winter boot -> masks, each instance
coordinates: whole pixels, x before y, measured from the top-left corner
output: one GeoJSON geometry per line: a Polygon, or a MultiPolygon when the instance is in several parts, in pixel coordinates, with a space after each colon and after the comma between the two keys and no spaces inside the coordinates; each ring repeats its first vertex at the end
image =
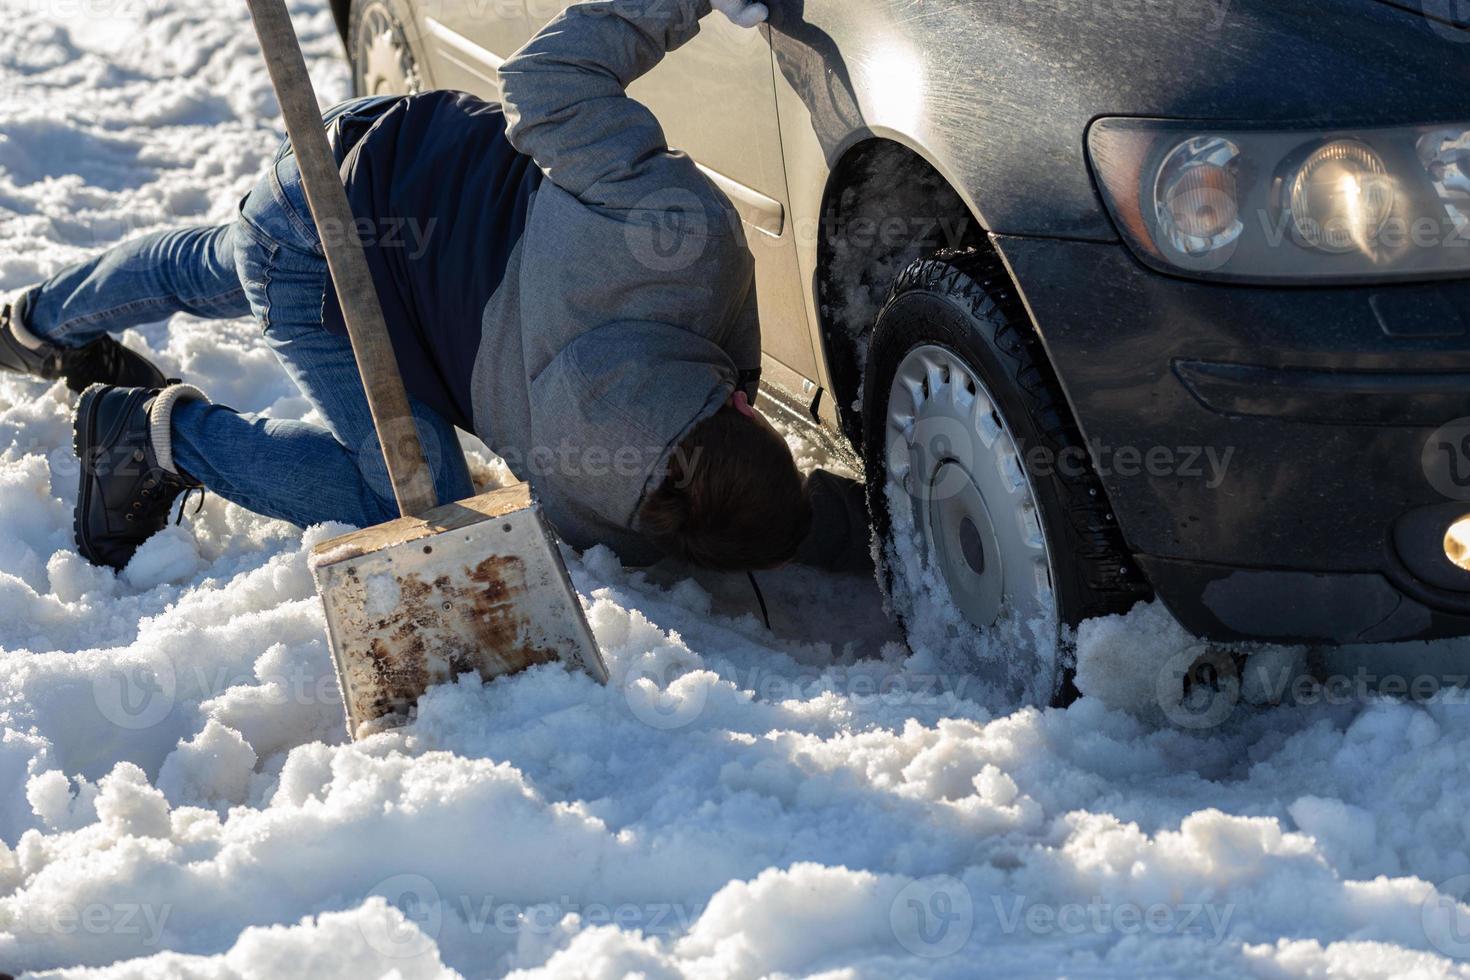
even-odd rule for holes
{"type": "Polygon", "coordinates": [[[74,524],[75,537],[80,553],[92,563],[121,570],[147,539],[166,526],[173,502],[186,491],[203,490],[201,485],[176,469],[172,457],[170,422],[174,405],[181,399],[207,399],[197,388],[175,384],[165,389],[93,385],[82,394],[76,414],[74,444],[81,466],[74,524]]]}
{"type": "Polygon", "coordinates": [[[107,336],[79,348],[65,348],[37,338],[28,332],[11,303],[0,308],[0,369],[50,380],[61,378],[74,391],[82,391],[92,384],[151,387],[158,388],[168,384],[165,376],[147,359],[107,336]]]}

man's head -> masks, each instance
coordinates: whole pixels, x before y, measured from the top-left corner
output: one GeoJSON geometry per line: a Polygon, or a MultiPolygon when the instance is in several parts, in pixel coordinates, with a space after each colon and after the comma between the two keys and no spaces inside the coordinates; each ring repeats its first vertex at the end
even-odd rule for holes
{"type": "Polygon", "coordinates": [[[640,512],[640,527],[666,551],[700,566],[727,571],[745,571],[777,567],[792,558],[810,526],[810,509],[803,481],[784,439],[750,404],[741,391],[714,415],[694,428],[671,458],[668,476],[660,488],[648,498],[640,512]]]}

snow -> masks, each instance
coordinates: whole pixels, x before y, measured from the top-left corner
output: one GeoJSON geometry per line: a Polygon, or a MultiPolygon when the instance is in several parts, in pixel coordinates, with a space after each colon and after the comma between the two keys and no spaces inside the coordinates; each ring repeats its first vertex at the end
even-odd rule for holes
{"type": "MultiPolygon", "coordinates": [[[[429,692],[413,724],[349,746],[307,556],[342,526],[299,531],[209,498],[200,514],[159,535],[120,576],[85,564],[70,544],[76,465],[69,452],[73,397],[61,386],[0,377],[0,971],[72,978],[478,977],[1099,976],[1431,977],[1469,975],[1469,731],[1461,641],[1394,651],[1257,650],[1237,681],[1181,705],[1182,672],[1206,650],[1154,605],[1079,630],[1079,684],[1090,695],[1066,710],[1008,710],[984,683],[922,644],[911,654],[884,620],[874,584],[795,570],[762,575],[776,632],[765,631],[743,578],[624,570],[604,548],[569,558],[570,571],[614,677],[607,688],[552,667],[486,685],[467,680],[429,692]],[[1420,685],[1408,700],[1384,671],[1420,685]]],[[[15,289],[101,245],[177,222],[224,220],[275,147],[279,124],[242,6],[158,0],[10,2],[0,43],[0,289],[15,289]]],[[[223,403],[290,417],[306,410],[248,322],[206,323],[180,317],[127,338],[223,403]]],[[[347,79],[325,7],[305,0],[294,7],[323,97],[343,96],[347,79]]],[[[504,482],[504,468],[471,443],[480,483],[504,482]]]]}
{"type": "Polygon", "coordinates": [[[1053,612],[1025,619],[1018,617],[1004,619],[983,632],[967,621],[953,600],[943,574],[921,543],[913,499],[901,488],[891,483],[886,489],[893,543],[893,577],[888,589],[887,602],[906,625],[908,644],[943,670],[972,675],[978,697],[991,704],[1049,704],[1058,679],[1050,665],[1057,661],[1058,627],[1053,612]],[[1017,649],[1033,651],[1029,657],[1016,656],[1017,649]]]}

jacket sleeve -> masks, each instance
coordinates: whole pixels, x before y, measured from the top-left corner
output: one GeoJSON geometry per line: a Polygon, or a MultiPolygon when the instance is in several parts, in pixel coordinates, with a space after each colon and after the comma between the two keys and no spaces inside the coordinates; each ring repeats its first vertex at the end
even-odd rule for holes
{"type": "Polygon", "coordinates": [[[812,510],[812,525],[806,539],[802,542],[794,559],[796,563],[835,572],[872,573],[874,569],[871,547],[871,534],[865,494],[862,484],[817,468],[807,479],[808,494],[812,510]]]}
{"type": "Polygon", "coordinates": [[[649,194],[703,178],[687,155],[669,149],[662,128],[650,110],[627,96],[625,88],[698,33],[700,19],[712,9],[709,0],[599,0],[571,5],[499,68],[509,139],[518,151],[532,157],[553,183],[590,205],[612,208],[646,207],[649,194]]]}

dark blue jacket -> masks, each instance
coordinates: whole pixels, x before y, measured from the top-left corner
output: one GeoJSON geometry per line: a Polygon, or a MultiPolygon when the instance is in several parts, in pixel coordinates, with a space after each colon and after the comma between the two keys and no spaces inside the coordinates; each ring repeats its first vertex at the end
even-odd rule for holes
{"type": "MultiPolygon", "coordinates": [[[[517,152],[505,137],[506,119],[500,106],[461,92],[437,91],[413,96],[360,100],[331,118],[328,136],[337,155],[357,226],[355,230],[364,247],[407,389],[458,427],[474,431],[469,381],[481,343],[483,311],[504,277],[511,256],[524,231],[531,202],[543,177],[532,159],[517,152]]],[[[346,334],[334,290],[326,291],[323,321],[330,332],[346,334]]]]}

